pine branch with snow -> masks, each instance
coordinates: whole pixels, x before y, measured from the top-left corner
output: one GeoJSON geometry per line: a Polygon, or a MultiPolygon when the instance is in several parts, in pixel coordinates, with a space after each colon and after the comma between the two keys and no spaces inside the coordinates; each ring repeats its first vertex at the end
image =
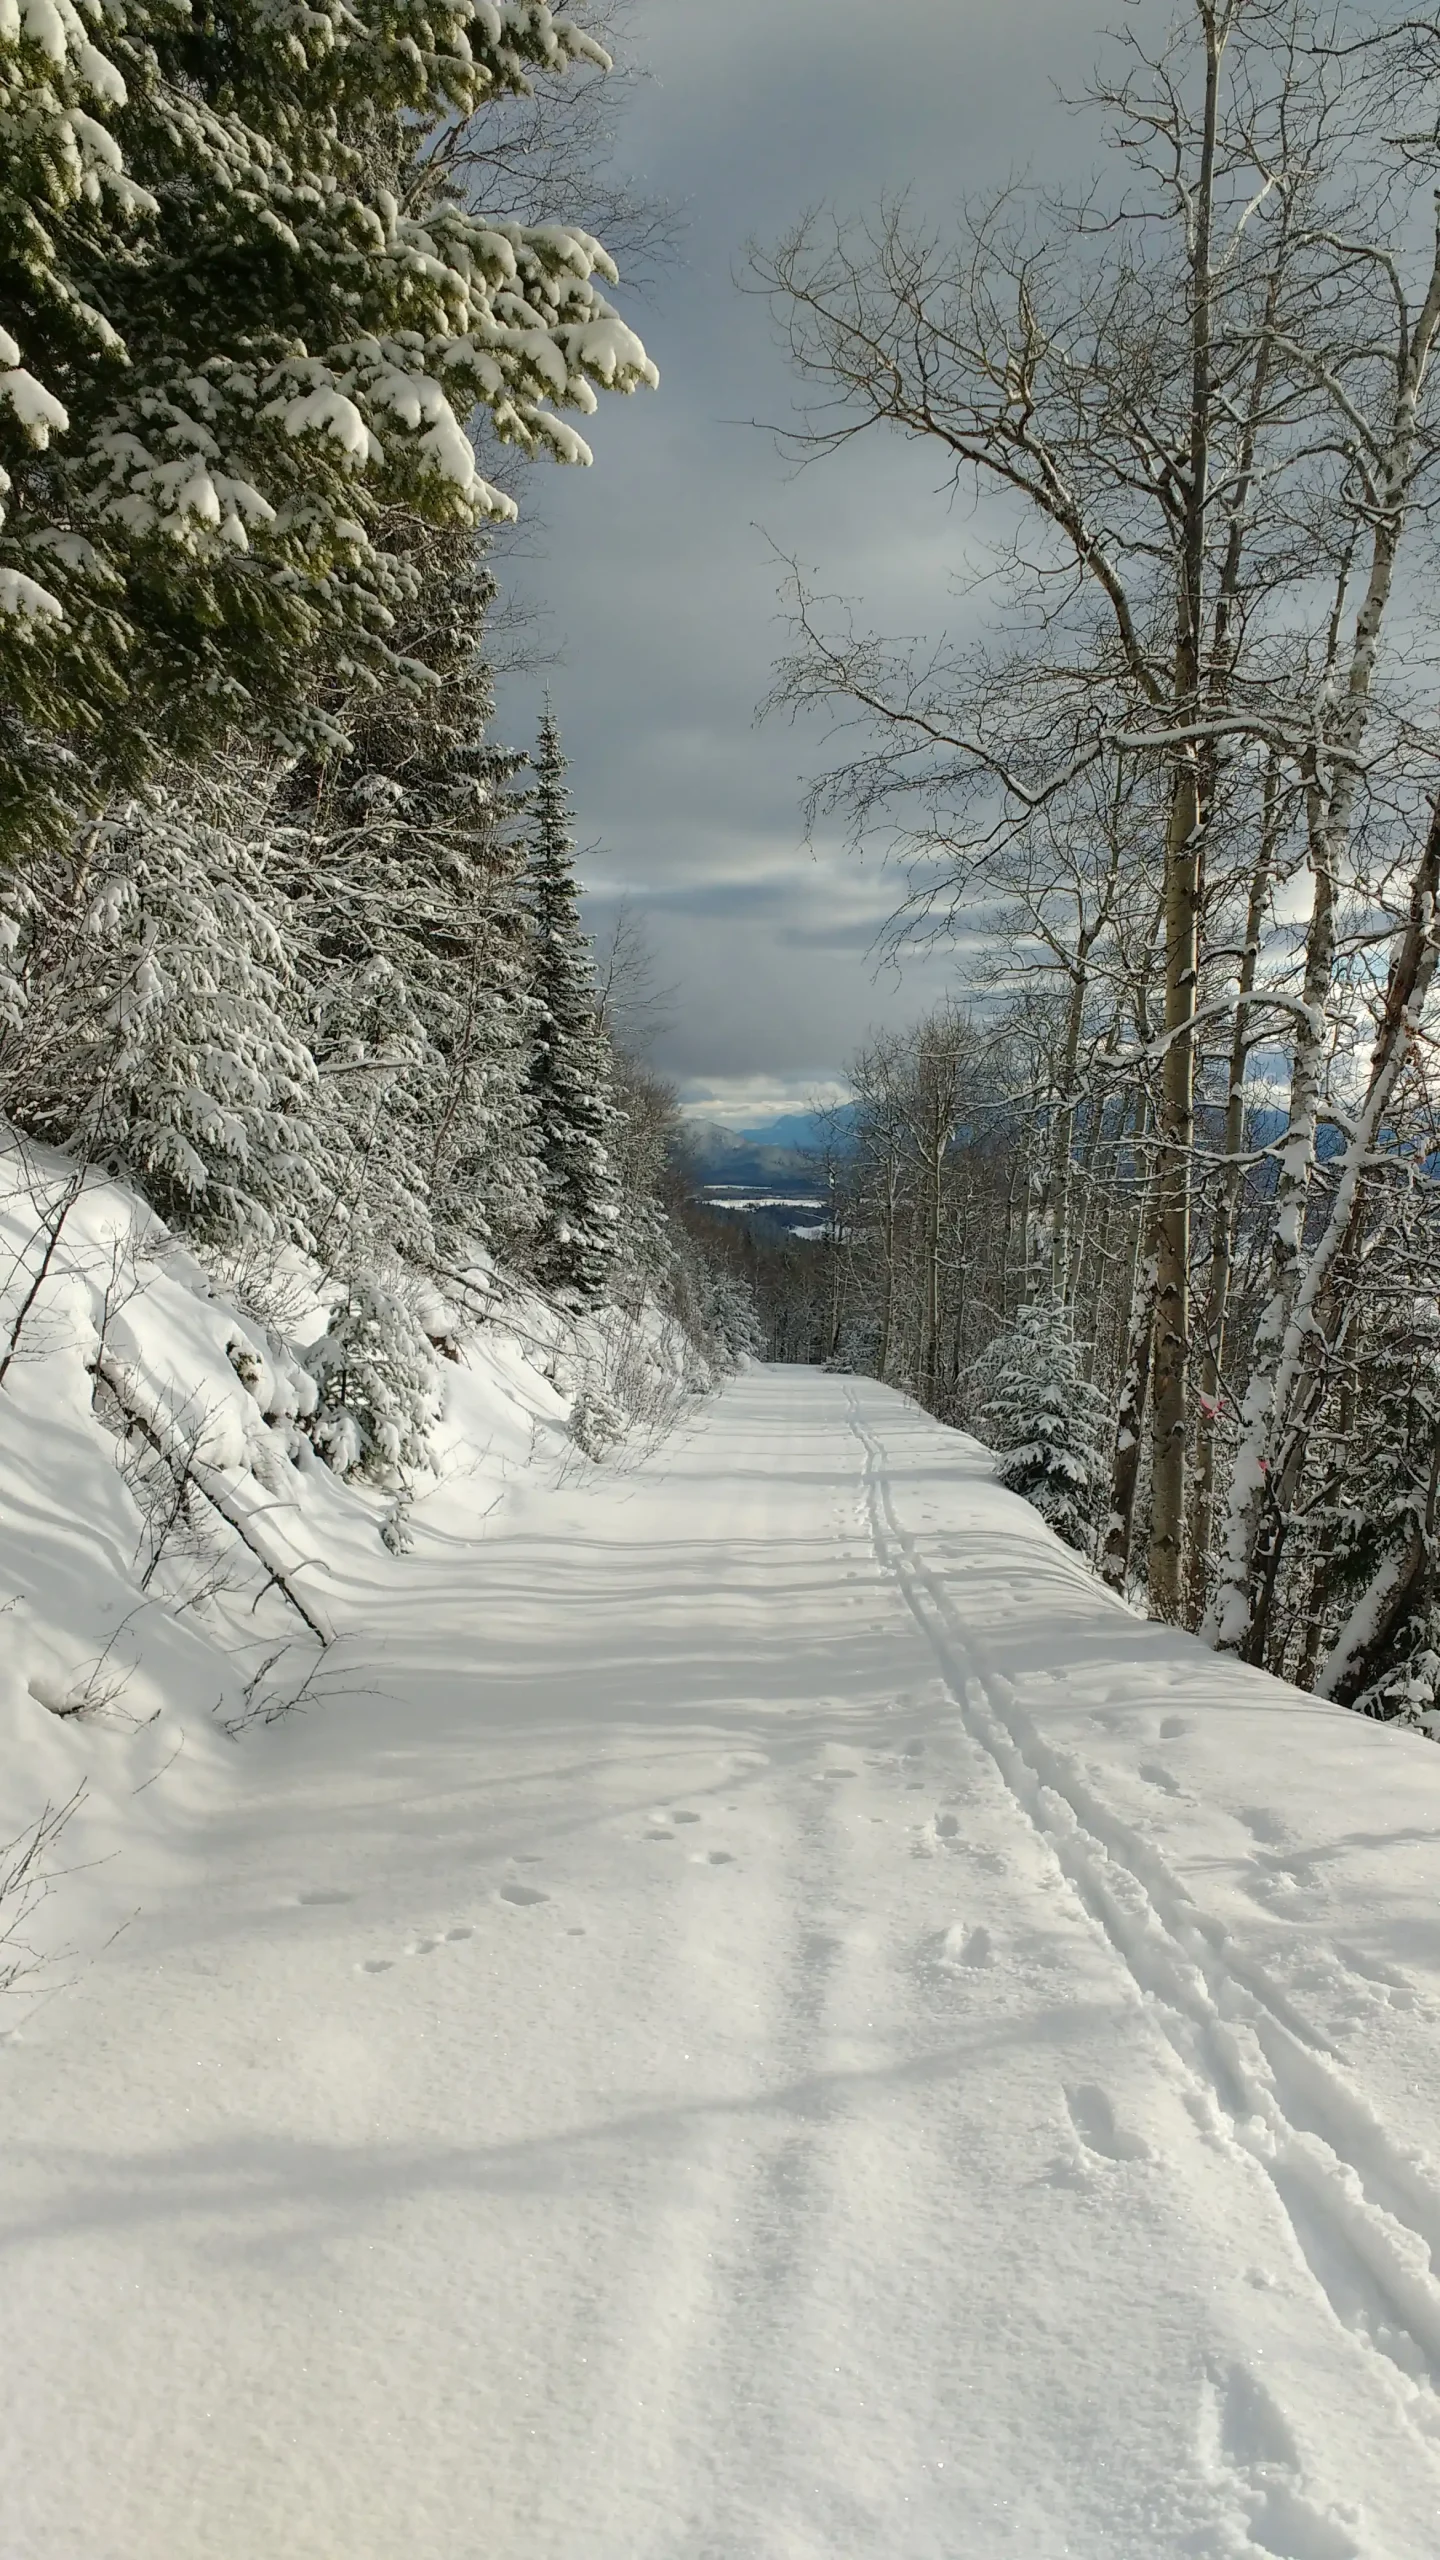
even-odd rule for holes
{"type": "Polygon", "coordinates": [[[481,414],[502,443],[576,464],[591,457],[564,411],[588,415],[599,395],[655,382],[655,367],[605,294],[616,273],[600,243],[574,225],[491,221],[450,190],[432,139],[578,60],[604,62],[592,40],[537,0],[343,1],[293,9],[247,0],[213,20],[174,0],[137,0],[120,16],[92,0],[30,0],[0,10],[0,235],[6,246],[7,313],[0,343],[0,687],[11,709],[0,729],[0,795],[11,854],[57,823],[43,740],[84,740],[86,759],[68,774],[71,798],[146,776],[156,739],[187,755],[238,726],[291,745],[321,733],[310,680],[316,668],[399,668],[387,630],[414,590],[407,558],[390,546],[393,515],[465,528],[516,510],[480,470],[467,428],[481,414]]]}

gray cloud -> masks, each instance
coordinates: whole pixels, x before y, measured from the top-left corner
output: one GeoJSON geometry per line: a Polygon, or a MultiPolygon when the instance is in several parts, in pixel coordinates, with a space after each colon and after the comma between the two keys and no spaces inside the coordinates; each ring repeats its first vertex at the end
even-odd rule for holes
{"type": "MultiPolygon", "coordinates": [[[[544,517],[521,581],[544,600],[565,661],[548,676],[569,759],[599,926],[621,892],[648,916],[661,976],[681,991],[659,1062],[695,1090],[756,1078],[788,1093],[797,1078],[831,1079],[872,1022],[908,1020],[948,983],[939,955],[876,976],[870,952],[899,887],[877,867],[801,841],[800,803],[826,752],[817,735],[754,720],[781,643],[776,548],[794,552],[886,629],[933,632],[957,626],[956,578],[967,566],[967,524],[915,450],[877,444],[797,475],[748,419],[789,417],[793,391],[763,306],[733,285],[747,236],[771,237],[817,200],[859,210],[904,187],[934,217],[1032,159],[1091,148],[1054,97],[1052,78],[1077,88],[1097,48],[1090,13],[1062,0],[886,0],[652,0],[635,11],[634,38],[652,76],[638,87],[623,154],[639,175],[686,208],[683,256],[641,308],[627,302],[663,372],[660,393],[603,405],[589,429],[595,470],[529,477],[521,499],[544,517]]],[[[520,735],[538,708],[539,682],[515,680],[502,689],[503,716],[520,735]]]]}

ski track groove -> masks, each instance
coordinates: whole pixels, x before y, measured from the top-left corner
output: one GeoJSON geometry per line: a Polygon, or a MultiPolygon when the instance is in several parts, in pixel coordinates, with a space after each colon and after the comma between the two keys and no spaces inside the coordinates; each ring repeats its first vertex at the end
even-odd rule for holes
{"type": "Polygon", "coordinates": [[[1367,2104],[1335,2076],[1336,2050],[1256,1964],[1233,1948],[1225,1926],[1202,1913],[1156,1849],[1102,1801],[1063,1752],[1040,1736],[1008,1682],[959,1622],[948,1593],[896,1516],[883,1445],[864,1423],[851,1392],[849,1424],[864,1454],[864,1498],[877,1565],[896,1587],[929,1649],[968,1734],[994,1765],[1013,1801],[1039,1834],[1126,1970],[1149,2017],[1158,2025],[1215,2127],[1266,2174],[1313,2278],[1335,2317],[1361,2348],[1384,2359],[1416,2435],[1433,2456],[1440,2433],[1440,2196],[1419,2162],[1400,2150],[1367,2104]]]}

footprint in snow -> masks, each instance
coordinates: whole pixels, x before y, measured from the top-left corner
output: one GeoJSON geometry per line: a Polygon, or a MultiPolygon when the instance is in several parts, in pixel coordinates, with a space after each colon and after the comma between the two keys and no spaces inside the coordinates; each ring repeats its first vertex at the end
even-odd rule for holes
{"type": "Polygon", "coordinates": [[[512,1879],[499,1886],[499,1898],[514,1906],[527,1908],[548,1902],[550,1896],[540,1889],[512,1879]]]}
{"type": "Polygon", "coordinates": [[[1122,2128],[1117,2121],[1112,2101],[1104,2090],[1093,2082],[1065,2089],[1065,2100],[1075,2134],[1086,2150],[1113,2163],[1149,2160],[1153,2155],[1142,2139],[1122,2128]]]}
{"type": "Polygon", "coordinates": [[[1259,2377],[1236,2364],[1228,2371],[1212,2364],[1203,2386],[1198,2448],[1205,2468],[1224,2491],[1238,2494],[1246,2518],[1246,2548],[1260,2555],[1295,2555],[1295,2560],[1359,2560],[1358,2520],[1350,2511],[1320,2506],[1310,2499],[1295,2438],[1281,2408],[1259,2377]]]}
{"type": "Polygon", "coordinates": [[[952,1975],[961,1969],[980,1970],[989,1968],[994,1963],[994,1944],[988,1928],[958,1922],[925,1938],[918,1951],[917,1962],[922,1970],[933,1970],[952,1975]]]}
{"type": "Polygon", "coordinates": [[[299,1905],[306,1907],[335,1906],[347,1905],[355,1899],[353,1894],[343,1889],[317,1888],[300,1892],[296,1898],[299,1905]]]}
{"type": "Polygon", "coordinates": [[[1171,1773],[1160,1764],[1152,1761],[1139,1763],[1138,1774],[1144,1782],[1171,1797],[1179,1799],[1184,1792],[1171,1773]]]}
{"type": "Polygon", "coordinates": [[[1392,2007],[1407,2009],[1416,2006],[1417,1996],[1414,1987],[1401,1972],[1381,1958],[1374,1957],[1352,1944],[1336,1941],[1335,1954],[1344,1969],[1381,1993],[1392,2007]]]}
{"type": "Polygon", "coordinates": [[[1186,1720],[1179,1716],[1171,1715],[1162,1719],[1159,1729],[1160,1738],[1166,1740],[1182,1738],[1190,1729],[1186,1720]]]}
{"type": "Polygon", "coordinates": [[[952,1840],[958,1837],[960,1830],[959,1816],[953,1812],[942,1810],[935,1815],[934,1825],[937,1836],[943,1840],[952,1840]]]}
{"type": "MultiPolygon", "coordinates": [[[[405,1951],[407,1955],[414,1957],[426,1956],[445,1945],[462,1943],[473,1938],[474,1930],[469,1924],[458,1924],[437,1935],[419,1935],[411,1942],[405,1951]]],[[[363,1959],[357,1969],[365,1974],[375,1976],[394,1969],[395,1959],[381,1956],[363,1959]]]]}
{"type": "Polygon", "coordinates": [[[688,1825],[698,1823],[701,1818],[697,1812],[689,1810],[674,1810],[671,1815],[671,1821],[678,1825],[688,1825]]]}

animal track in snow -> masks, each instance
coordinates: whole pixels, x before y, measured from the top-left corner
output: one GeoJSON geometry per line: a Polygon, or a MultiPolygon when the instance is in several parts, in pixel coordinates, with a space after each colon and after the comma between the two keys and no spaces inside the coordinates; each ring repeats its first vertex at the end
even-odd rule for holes
{"type": "Polygon", "coordinates": [[[1118,2124],[1112,2102],[1105,2091],[1095,2083],[1086,2083],[1064,2090],[1066,2104],[1076,2136],[1085,2148],[1095,2156],[1117,2163],[1151,2159],[1149,2148],[1139,2137],[1126,2131],[1118,2124]]]}
{"type": "Polygon", "coordinates": [[[1206,2383],[1201,2418],[1201,2455],[1212,2476],[1239,2494],[1249,2549],[1282,2560],[1360,2560],[1360,2548],[1348,2520],[1332,2510],[1322,2511],[1304,2493],[1298,2451],[1283,2414],[1262,2383],[1238,2364],[1226,2372],[1212,2368],[1206,2383]]]}
{"type": "Polygon", "coordinates": [[[957,1922],[927,1938],[920,1947],[917,1960],[921,1968],[953,1975],[961,1969],[978,1970],[987,1968],[995,1961],[992,1935],[986,1927],[957,1922]]]}
{"type": "Polygon", "coordinates": [[[729,1864],[735,1862],[733,1854],[723,1849],[712,1849],[707,1855],[707,1863],[716,1866],[729,1864]]]}
{"type": "Polygon", "coordinates": [[[296,1898],[298,1903],[305,1907],[340,1906],[348,1904],[355,1899],[353,1894],[343,1889],[317,1888],[300,1892],[296,1898]]]}
{"type": "Polygon", "coordinates": [[[943,1810],[936,1813],[934,1825],[937,1836],[946,1840],[954,1839],[959,1836],[960,1824],[958,1815],[953,1812],[943,1810]]]}
{"type": "Polygon", "coordinates": [[[1369,1956],[1365,1951],[1349,1943],[1335,1941],[1335,1954],[1345,1969],[1388,1996],[1391,2005],[1402,2008],[1415,2007],[1417,1998],[1414,1987],[1403,1974],[1382,1959],[1369,1956]]]}
{"type": "Polygon", "coordinates": [[[1183,1791],[1170,1772],[1160,1764],[1151,1760],[1138,1764],[1138,1774],[1146,1783],[1173,1798],[1180,1798],[1183,1791]]]}
{"type": "Polygon", "coordinates": [[[497,1889],[500,1899],[514,1906],[527,1908],[548,1902],[550,1896],[541,1889],[513,1880],[508,1880],[497,1889]]]}
{"type": "Polygon", "coordinates": [[[670,1818],[675,1825],[686,1825],[698,1823],[701,1819],[700,1815],[692,1810],[674,1810],[670,1818]]]}
{"type": "Polygon", "coordinates": [[[643,1836],[648,1841],[652,1842],[673,1839],[674,1835],[673,1831],[667,1827],[657,1826],[651,1826],[643,1836]]]}
{"type": "MultiPolygon", "coordinates": [[[[410,1957],[428,1956],[446,1945],[467,1942],[475,1936],[474,1928],[468,1924],[458,1924],[441,1933],[416,1936],[403,1952],[410,1957]]],[[[366,1974],[374,1976],[394,1969],[396,1959],[382,1956],[363,1959],[357,1969],[366,1974]]]]}
{"type": "Polygon", "coordinates": [[[1186,1720],[1179,1716],[1171,1715],[1162,1719],[1159,1729],[1159,1735],[1162,1740],[1171,1740],[1183,1737],[1190,1729],[1186,1720]]]}
{"type": "Polygon", "coordinates": [[[1267,1808],[1259,1807],[1239,1808],[1238,1819],[1257,1842],[1270,1847],[1285,1846],[1288,1835],[1283,1821],[1267,1808]]]}

